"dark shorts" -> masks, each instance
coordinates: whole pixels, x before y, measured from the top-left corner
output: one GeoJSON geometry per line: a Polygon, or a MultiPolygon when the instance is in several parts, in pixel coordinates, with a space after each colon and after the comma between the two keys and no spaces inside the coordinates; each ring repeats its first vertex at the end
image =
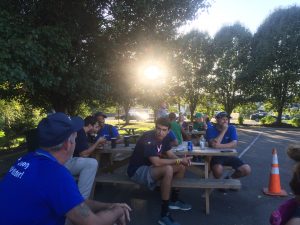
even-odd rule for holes
{"type": "Polygon", "coordinates": [[[236,170],[241,166],[245,164],[240,158],[232,156],[216,156],[212,158],[210,165],[212,167],[217,164],[220,164],[224,166],[230,166],[234,169],[236,170]]]}

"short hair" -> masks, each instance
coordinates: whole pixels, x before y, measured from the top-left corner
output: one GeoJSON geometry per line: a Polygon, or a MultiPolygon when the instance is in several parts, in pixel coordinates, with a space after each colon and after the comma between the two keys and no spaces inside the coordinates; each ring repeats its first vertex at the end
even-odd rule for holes
{"type": "Polygon", "coordinates": [[[84,120],[84,126],[92,125],[92,126],[96,124],[97,120],[95,116],[87,116],[84,120]]]}
{"type": "Polygon", "coordinates": [[[168,118],[160,117],[162,118],[158,118],[155,123],[156,127],[158,125],[160,125],[168,127],[169,130],[171,128],[171,124],[168,118]]]}
{"type": "Polygon", "coordinates": [[[294,170],[292,179],[291,180],[289,184],[291,189],[295,195],[300,195],[300,163],[297,163],[294,170]]]}
{"type": "Polygon", "coordinates": [[[169,118],[170,120],[175,119],[176,119],[176,114],[172,112],[170,113],[169,114],[169,118]]]}

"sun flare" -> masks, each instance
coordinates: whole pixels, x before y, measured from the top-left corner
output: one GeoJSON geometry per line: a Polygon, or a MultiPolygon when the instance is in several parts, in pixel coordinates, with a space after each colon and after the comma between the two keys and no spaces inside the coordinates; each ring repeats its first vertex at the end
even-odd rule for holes
{"type": "Polygon", "coordinates": [[[144,75],[147,79],[151,80],[155,80],[159,78],[161,76],[162,72],[160,68],[158,66],[154,65],[149,65],[151,66],[146,67],[144,71],[144,75]]]}

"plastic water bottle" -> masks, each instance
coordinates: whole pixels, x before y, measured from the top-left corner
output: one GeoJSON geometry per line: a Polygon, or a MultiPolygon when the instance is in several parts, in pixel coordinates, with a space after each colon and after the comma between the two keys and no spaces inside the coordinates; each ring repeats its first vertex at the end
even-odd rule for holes
{"type": "Polygon", "coordinates": [[[204,137],[202,136],[201,136],[199,144],[200,145],[200,149],[205,149],[205,142],[206,142],[204,137]]]}

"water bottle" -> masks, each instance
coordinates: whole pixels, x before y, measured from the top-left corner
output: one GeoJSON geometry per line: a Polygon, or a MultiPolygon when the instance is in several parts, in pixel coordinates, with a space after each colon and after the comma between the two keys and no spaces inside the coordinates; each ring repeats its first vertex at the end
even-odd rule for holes
{"type": "Polygon", "coordinates": [[[205,149],[205,142],[206,142],[204,137],[202,136],[201,136],[199,144],[200,144],[200,149],[205,149]]]}

